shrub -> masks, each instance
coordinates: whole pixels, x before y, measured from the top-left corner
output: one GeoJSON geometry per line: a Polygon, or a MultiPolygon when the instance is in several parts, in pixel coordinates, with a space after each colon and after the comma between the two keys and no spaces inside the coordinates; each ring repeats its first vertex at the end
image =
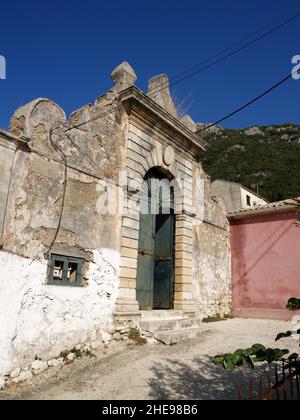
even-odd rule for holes
{"type": "Polygon", "coordinates": [[[130,328],[129,332],[128,333],[128,338],[133,341],[137,344],[143,345],[141,344],[146,344],[146,340],[140,336],[140,331],[136,328],[130,328]]]}
{"type": "Polygon", "coordinates": [[[289,299],[287,304],[286,307],[287,309],[291,310],[295,310],[300,309],[300,299],[298,299],[294,297],[293,297],[289,299]]]}

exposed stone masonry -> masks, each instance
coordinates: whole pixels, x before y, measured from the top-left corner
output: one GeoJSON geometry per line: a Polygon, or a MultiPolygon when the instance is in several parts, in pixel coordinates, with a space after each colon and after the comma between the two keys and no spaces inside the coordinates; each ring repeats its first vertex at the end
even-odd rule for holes
{"type": "Polygon", "coordinates": [[[230,311],[230,265],[228,225],[224,206],[211,197],[209,180],[203,172],[200,162],[207,144],[195,134],[196,126],[189,116],[178,119],[166,76],[162,75],[150,79],[148,96],[133,85],[137,77],[130,65],[124,62],[112,72],[113,87],[95,100],[94,105],[88,104],[77,110],[67,119],[63,110],[49,99],[39,98],[17,110],[11,120],[9,133],[0,132],[0,164],[1,174],[0,191],[0,245],[0,324],[5,327],[0,328],[0,388],[4,378],[17,382],[51,365],[60,363],[56,357],[65,350],[97,343],[100,347],[126,336],[131,328],[139,327],[141,313],[136,296],[136,286],[139,232],[139,200],[137,193],[149,169],[157,168],[168,177],[181,181],[181,213],[176,215],[175,248],[174,307],[188,316],[199,318],[215,313],[225,314],[230,311]],[[68,287],[48,284],[50,262],[48,252],[54,238],[50,253],[82,259],[82,287],[68,287]],[[103,213],[103,206],[111,200],[118,211],[103,213]],[[199,179],[205,187],[200,195],[196,192],[199,179]],[[126,174],[128,183],[123,184],[121,174],[126,174]],[[127,198],[123,212],[121,198],[127,198]],[[65,159],[68,174],[65,178],[65,159]]]}

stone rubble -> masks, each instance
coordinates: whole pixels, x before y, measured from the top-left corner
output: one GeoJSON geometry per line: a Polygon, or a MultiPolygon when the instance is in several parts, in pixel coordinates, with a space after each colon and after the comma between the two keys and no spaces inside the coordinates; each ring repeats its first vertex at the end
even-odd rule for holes
{"type": "Polygon", "coordinates": [[[23,370],[18,377],[14,378],[11,382],[15,384],[21,383],[27,381],[28,381],[33,378],[33,373],[29,370],[23,370]]]}
{"type": "Polygon", "coordinates": [[[13,371],[10,376],[12,379],[19,377],[21,372],[21,368],[17,368],[14,370],[13,371]]]}
{"type": "Polygon", "coordinates": [[[37,360],[33,362],[31,366],[32,373],[35,375],[42,373],[44,371],[48,368],[48,366],[47,362],[39,361],[41,360],[37,360]]]}
{"type": "Polygon", "coordinates": [[[66,360],[69,361],[73,361],[75,358],[76,357],[74,353],[70,353],[66,356],[66,360]]]}
{"type": "Polygon", "coordinates": [[[63,365],[64,361],[63,358],[59,358],[57,359],[53,359],[49,361],[48,362],[48,366],[51,367],[57,367],[61,365],[63,365]]]}
{"type": "MultiPolygon", "coordinates": [[[[65,356],[52,359],[46,362],[41,360],[34,360],[29,367],[20,367],[16,368],[8,375],[0,377],[0,390],[4,389],[6,385],[19,384],[24,382],[29,381],[35,376],[40,374],[44,372],[50,368],[56,368],[63,367],[64,364],[69,364],[75,361],[76,357],[88,356],[92,357],[93,353],[92,354],[91,350],[102,350],[102,354],[107,354],[107,350],[111,343],[100,341],[95,341],[82,345],[78,345],[73,348],[78,351],[79,356],[72,350],[68,352],[63,352],[60,354],[65,354],[65,356]]],[[[129,340],[127,336],[121,336],[120,340],[129,340]]]]}

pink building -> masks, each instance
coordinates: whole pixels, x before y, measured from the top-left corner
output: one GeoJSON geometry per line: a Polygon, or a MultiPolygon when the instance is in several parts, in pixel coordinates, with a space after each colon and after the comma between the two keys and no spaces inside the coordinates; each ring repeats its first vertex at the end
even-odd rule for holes
{"type": "Polygon", "coordinates": [[[231,229],[232,259],[232,296],[233,316],[290,319],[295,315],[300,315],[300,311],[290,311],[285,308],[289,298],[293,297],[300,298],[300,197],[298,198],[259,206],[249,210],[244,210],[229,214],[231,229]]]}

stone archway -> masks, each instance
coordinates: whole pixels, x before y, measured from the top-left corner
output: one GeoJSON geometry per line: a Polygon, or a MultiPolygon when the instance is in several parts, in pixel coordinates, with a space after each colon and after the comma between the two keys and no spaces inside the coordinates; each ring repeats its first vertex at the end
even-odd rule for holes
{"type": "Polygon", "coordinates": [[[138,253],[137,268],[137,282],[136,287],[137,299],[140,309],[173,309],[174,303],[175,258],[175,220],[174,197],[174,187],[171,174],[169,172],[167,177],[160,169],[154,168],[147,172],[144,181],[144,193],[141,198],[138,253]]]}
{"type": "Polygon", "coordinates": [[[119,294],[116,304],[116,314],[120,316],[132,316],[140,314],[140,307],[137,296],[138,257],[140,229],[140,196],[136,192],[141,190],[143,182],[147,173],[154,168],[159,170],[166,178],[178,181],[181,186],[181,195],[182,211],[175,214],[174,263],[174,280],[172,306],[175,310],[181,310],[187,313],[193,313],[195,309],[195,304],[193,299],[192,286],[193,224],[194,216],[191,210],[192,206],[193,176],[193,165],[170,146],[165,146],[147,135],[135,127],[131,126],[128,144],[128,152],[127,173],[128,177],[127,200],[129,211],[122,217],[121,258],[119,294]]]}

